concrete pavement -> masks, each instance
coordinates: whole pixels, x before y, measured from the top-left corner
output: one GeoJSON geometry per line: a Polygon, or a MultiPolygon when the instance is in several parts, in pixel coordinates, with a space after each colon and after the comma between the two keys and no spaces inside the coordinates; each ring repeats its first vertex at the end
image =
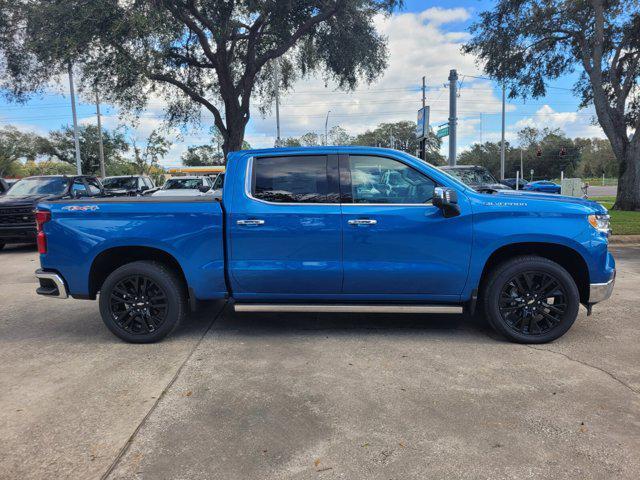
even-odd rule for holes
{"type": "Polygon", "coordinates": [[[8,478],[153,478],[272,479],[577,478],[637,478],[640,471],[640,361],[637,288],[640,277],[640,247],[617,249],[619,272],[613,299],[595,308],[593,316],[587,318],[583,309],[574,327],[556,343],[534,347],[505,343],[483,326],[457,317],[362,315],[236,315],[227,308],[207,330],[217,313],[215,307],[196,316],[162,344],[143,346],[122,344],[101,325],[94,302],[42,300],[33,293],[34,252],[25,248],[0,253],[0,284],[4,314],[0,326],[0,477],[8,478]]]}

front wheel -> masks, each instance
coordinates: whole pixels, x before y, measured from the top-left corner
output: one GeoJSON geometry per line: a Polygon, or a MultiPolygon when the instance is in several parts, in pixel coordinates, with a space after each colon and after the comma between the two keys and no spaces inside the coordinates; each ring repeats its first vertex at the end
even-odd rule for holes
{"type": "Polygon", "coordinates": [[[137,343],[151,343],[161,340],[175,329],[185,315],[186,309],[186,297],[182,280],[173,271],[161,263],[149,261],[136,261],[120,267],[110,274],[104,282],[100,291],[99,305],[102,318],[106,326],[118,337],[128,342],[137,343]]]}
{"type": "Polygon", "coordinates": [[[578,289],[571,275],[560,265],[548,259],[535,256],[520,256],[512,259],[496,267],[490,274],[483,291],[484,308],[488,321],[496,331],[512,341],[519,343],[546,343],[554,340],[565,334],[576,320],[580,302],[578,289]]]}

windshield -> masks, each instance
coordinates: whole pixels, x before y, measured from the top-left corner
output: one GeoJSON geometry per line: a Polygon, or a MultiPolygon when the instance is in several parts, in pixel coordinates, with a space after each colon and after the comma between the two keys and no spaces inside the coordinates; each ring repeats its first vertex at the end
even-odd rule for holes
{"type": "Polygon", "coordinates": [[[199,179],[184,179],[174,178],[166,181],[165,185],[164,185],[163,189],[167,190],[168,189],[198,189],[202,185],[202,181],[199,179]]]}
{"type": "Polygon", "coordinates": [[[495,184],[499,182],[485,169],[475,169],[450,169],[446,172],[462,181],[464,183],[471,186],[491,184],[495,184]]]}
{"type": "Polygon", "coordinates": [[[20,180],[12,186],[6,194],[8,196],[50,195],[60,195],[65,193],[67,189],[69,180],[63,177],[56,177],[52,178],[28,178],[20,180]]]}
{"type": "Polygon", "coordinates": [[[115,177],[113,178],[106,178],[101,182],[105,188],[114,189],[133,189],[137,188],[137,178],[133,177],[115,177]]]}

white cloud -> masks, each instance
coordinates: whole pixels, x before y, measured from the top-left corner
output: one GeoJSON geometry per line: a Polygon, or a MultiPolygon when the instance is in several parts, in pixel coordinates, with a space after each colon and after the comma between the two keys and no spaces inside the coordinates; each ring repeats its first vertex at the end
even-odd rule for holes
{"type": "MultiPolygon", "coordinates": [[[[323,134],[326,115],[330,109],[329,126],[340,125],[351,134],[358,134],[383,122],[406,120],[414,121],[421,101],[420,85],[422,76],[426,74],[428,87],[427,102],[431,107],[431,125],[445,122],[448,116],[448,89],[442,85],[447,82],[450,69],[455,68],[461,74],[477,76],[481,74],[473,57],[461,55],[461,45],[469,36],[464,30],[446,32],[440,26],[445,23],[468,20],[470,13],[467,9],[431,8],[419,13],[405,13],[388,17],[377,17],[375,23],[379,32],[388,38],[389,64],[383,75],[372,86],[362,86],[352,93],[338,92],[334,83],[326,86],[322,78],[310,78],[299,81],[291,92],[282,96],[280,117],[282,137],[298,136],[309,131],[323,134]]],[[[500,111],[500,99],[496,97],[490,83],[461,75],[462,88],[459,99],[459,123],[465,137],[472,137],[477,134],[479,113],[496,113],[500,111]]],[[[266,118],[254,113],[248,129],[249,142],[258,147],[273,145],[272,139],[275,135],[275,115],[272,111],[266,118]]]]}
{"type": "Polygon", "coordinates": [[[574,112],[558,112],[546,103],[531,116],[523,118],[513,125],[513,130],[517,131],[527,127],[532,127],[540,129],[547,128],[553,129],[558,128],[564,132],[570,137],[592,137],[605,138],[604,132],[600,126],[592,124],[594,113],[586,110],[574,112]]]}
{"type": "Polygon", "coordinates": [[[418,17],[422,20],[431,22],[438,25],[447,23],[458,22],[462,22],[468,20],[470,17],[470,12],[464,8],[457,8],[447,9],[439,7],[432,7],[420,13],[418,17]]]}

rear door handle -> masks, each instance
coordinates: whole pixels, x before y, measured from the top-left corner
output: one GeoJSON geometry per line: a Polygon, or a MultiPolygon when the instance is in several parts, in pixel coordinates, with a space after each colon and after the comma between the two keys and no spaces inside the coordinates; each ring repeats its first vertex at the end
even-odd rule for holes
{"type": "Polygon", "coordinates": [[[360,225],[373,225],[377,224],[377,220],[373,219],[354,219],[348,221],[348,224],[357,226],[360,225]]]}
{"type": "Polygon", "coordinates": [[[237,220],[237,225],[252,226],[258,226],[262,225],[266,222],[265,221],[261,219],[247,219],[243,220],[237,220]]]}

